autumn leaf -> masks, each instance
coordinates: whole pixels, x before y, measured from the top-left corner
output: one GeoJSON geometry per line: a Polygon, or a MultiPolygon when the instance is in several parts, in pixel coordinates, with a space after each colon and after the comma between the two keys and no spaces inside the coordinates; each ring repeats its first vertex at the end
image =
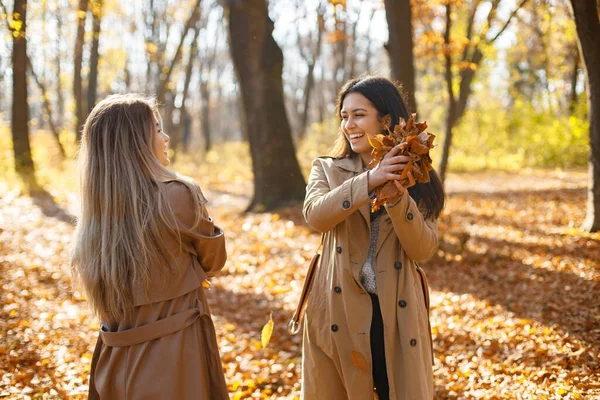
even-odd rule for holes
{"type": "Polygon", "coordinates": [[[426,132],[427,123],[414,121],[416,114],[411,114],[406,122],[402,117],[392,131],[388,126],[386,134],[368,135],[369,142],[373,148],[372,153],[372,160],[369,164],[368,168],[374,168],[394,146],[400,145],[400,150],[398,154],[410,157],[411,161],[409,161],[397,180],[385,184],[377,188],[375,197],[370,204],[373,212],[378,210],[382,206],[396,203],[400,198],[407,188],[414,186],[417,182],[422,183],[429,182],[429,173],[432,169],[432,161],[429,155],[435,136],[426,132]]]}
{"type": "Polygon", "coordinates": [[[274,326],[274,322],[272,318],[272,312],[271,312],[269,320],[265,325],[262,330],[261,335],[261,343],[264,350],[270,341],[273,332],[274,326]]]}
{"type": "Polygon", "coordinates": [[[363,355],[357,351],[353,350],[351,354],[352,365],[358,369],[366,371],[367,369],[367,363],[363,355]]]}

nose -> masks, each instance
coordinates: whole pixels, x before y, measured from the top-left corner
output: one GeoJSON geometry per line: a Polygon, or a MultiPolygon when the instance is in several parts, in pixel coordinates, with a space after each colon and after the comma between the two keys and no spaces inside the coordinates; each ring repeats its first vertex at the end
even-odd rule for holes
{"type": "Polygon", "coordinates": [[[345,123],[346,127],[347,128],[351,128],[355,126],[356,125],[354,120],[353,117],[349,116],[349,118],[348,116],[345,123]]]}

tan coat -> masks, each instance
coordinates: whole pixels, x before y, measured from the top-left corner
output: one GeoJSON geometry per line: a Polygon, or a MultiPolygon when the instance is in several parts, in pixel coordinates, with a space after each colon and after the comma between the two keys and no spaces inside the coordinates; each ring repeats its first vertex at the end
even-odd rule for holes
{"type": "MultiPolygon", "coordinates": [[[[351,399],[364,400],[373,398],[372,366],[370,344],[370,328],[372,313],[371,298],[360,283],[359,273],[368,251],[370,239],[370,227],[367,173],[363,171],[361,158],[356,155],[341,159],[319,158],[314,161],[309,180],[303,212],[307,222],[319,232],[325,232],[323,255],[307,305],[303,334],[303,374],[302,395],[305,400],[351,399]]],[[[390,389],[390,400],[429,400],[433,398],[432,347],[428,314],[428,291],[425,277],[416,263],[433,255],[438,245],[436,222],[425,220],[413,199],[407,194],[382,216],[374,265],[384,327],[386,365],[390,389]]]]}
{"type": "MultiPolygon", "coordinates": [[[[225,239],[222,231],[208,219],[204,219],[193,229],[195,203],[188,188],[179,182],[168,182],[167,187],[168,200],[174,212],[182,242],[181,248],[175,239],[165,233],[163,238],[166,248],[174,257],[171,269],[163,279],[152,279],[147,296],[143,288],[134,288],[135,316],[133,322],[120,324],[109,331],[104,326],[100,332],[93,358],[90,380],[90,399],[194,399],[213,400],[228,399],[227,389],[218,351],[216,337],[202,283],[206,278],[215,275],[223,266],[226,260],[225,239]]],[[[163,264],[155,267],[165,269],[163,264]]]]}

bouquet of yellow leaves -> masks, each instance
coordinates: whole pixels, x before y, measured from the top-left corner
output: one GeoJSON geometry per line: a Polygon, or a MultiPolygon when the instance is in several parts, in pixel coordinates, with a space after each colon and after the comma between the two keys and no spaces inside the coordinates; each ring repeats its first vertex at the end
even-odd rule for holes
{"type": "Polygon", "coordinates": [[[425,132],[428,123],[415,121],[416,114],[411,114],[406,122],[402,117],[393,131],[387,126],[387,134],[368,135],[369,142],[373,148],[372,152],[373,158],[368,167],[374,168],[394,146],[400,145],[400,151],[398,155],[408,156],[410,159],[397,180],[389,181],[376,189],[376,194],[371,203],[371,208],[374,213],[382,206],[396,203],[408,188],[413,186],[416,182],[423,183],[429,182],[429,172],[433,168],[429,152],[433,147],[435,135],[425,132]]]}

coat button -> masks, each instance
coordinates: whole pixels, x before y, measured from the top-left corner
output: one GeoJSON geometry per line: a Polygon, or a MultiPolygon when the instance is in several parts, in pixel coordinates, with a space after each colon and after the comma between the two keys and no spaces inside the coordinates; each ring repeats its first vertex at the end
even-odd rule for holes
{"type": "Polygon", "coordinates": [[[336,248],[336,252],[339,254],[343,253],[342,252],[342,250],[341,246],[337,246],[336,248]]]}
{"type": "Polygon", "coordinates": [[[413,219],[413,214],[409,212],[410,213],[407,213],[406,217],[408,221],[412,221],[413,219]]]}
{"type": "Polygon", "coordinates": [[[404,308],[408,305],[407,304],[405,300],[400,300],[398,304],[400,306],[398,307],[404,308]]]}
{"type": "Polygon", "coordinates": [[[350,201],[346,200],[342,203],[343,208],[346,210],[348,210],[349,209],[351,205],[350,201]]]}
{"type": "Polygon", "coordinates": [[[338,330],[339,329],[337,324],[333,324],[331,327],[331,329],[333,332],[337,332],[338,330]]]}
{"type": "Polygon", "coordinates": [[[400,261],[396,261],[394,264],[394,266],[396,270],[400,270],[402,267],[402,263],[400,261]]]}
{"type": "Polygon", "coordinates": [[[417,340],[413,338],[413,339],[410,340],[410,345],[414,347],[415,346],[417,345],[417,340]]]}
{"type": "Polygon", "coordinates": [[[335,293],[340,294],[342,291],[341,287],[337,286],[334,289],[335,293]]]}

